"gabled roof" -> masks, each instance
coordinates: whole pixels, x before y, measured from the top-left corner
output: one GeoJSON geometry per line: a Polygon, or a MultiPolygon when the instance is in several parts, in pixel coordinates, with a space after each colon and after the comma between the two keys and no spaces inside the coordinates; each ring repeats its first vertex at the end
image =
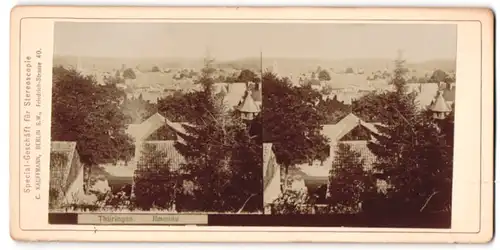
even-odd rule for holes
{"type": "Polygon", "coordinates": [[[70,141],[51,141],[50,174],[50,187],[57,190],[62,189],[62,191],[66,192],[66,190],[69,186],[74,180],[68,179],[73,177],[69,175],[72,171],[72,162],[74,158],[74,154],[76,153],[76,142],[70,141]],[[60,158],[56,158],[57,156],[52,153],[56,153],[58,154],[60,158]]]}
{"type": "Polygon", "coordinates": [[[367,123],[363,121],[354,114],[351,113],[345,117],[336,124],[332,125],[323,125],[322,134],[329,138],[332,141],[338,141],[357,126],[360,125],[366,128],[374,133],[378,133],[378,131],[373,123],[367,123]]]}
{"type": "MultiPolygon", "coordinates": [[[[146,141],[141,144],[141,148],[147,145],[154,145],[157,150],[163,153],[166,159],[171,160],[172,165],[172,170],[177,170],[181,164],[185,163],[185,159],[177,150],[174,145],[176,141],[172,140],[164,140],[160,141],[146,141]]],[[[113,179],[119,178],[126,179],[133,179],[135,172],[137,169],[137,162],[133,162],[132,164],[120,166],[115,166],[110,164],[106,164],[102,165],[107,173],[112,176],[113,179]]],[[[139,151],[142,153],[138,156],[139,160],[143,151],[139,151]]]]}
{"type": "Polygon", "coordinates": [[[129,124],[126,131],[135,141],[140,141],[144,140],[161,127],[165,125],[170,127],[179,133],[186,133],[182,125],[187,123],[172,122],[167,119],[159,113],[155,113],[155,114],[151,116],[140,124],[129,124]]]}
{"type": "Polygon", "coordinates": [[[245,98],[242,104],[237,108],[240,112],[251,113],[256,113],[260,112],[260,108],[259,107],[255,102],[250,93],[248,93],[245,97],[245,98]]]}
{"type": "Polygon", "coordinates": [[[228,93],[232,95],[240,96],[240,97],[244,95],[244,94],[247,89],[247,84],[243,82],[236,82],[228,84],[228,93]]]}
{"type": "MultiPolygon", "coordinates": [[[[263,143],[263,164],[264,170],[263,168],[264,173],[264,177],[265,179],[273,177],[268,176],[268,169],[270,161],[272,161],[274,156],[274,154],[272,150],[272,143],[263,143]]],[[[266,186],[268,185],[263,185],[266,186]]]]}
{"type": "Polygon", "coordinates": [[[273,153],[272,150],[272,143],[263,143],[263,165],[266,166],[271,157],[273,153]]]}
{"type": "Polygon", "coordinates": [[[450,88],[452,89],[447,89],[443,90],[443,98],[444,98],[446,102],[454,102],[455,100],[455,89],[456,91],[455,87],[450,88]]]}
{"type": "Polygon", "coordinates": [[[376,157],[371,151],[368,147],[368,142],[366,141],[344,141],[341,143],[345,144],[348,144],[352,150],[357,152],[360,153],[361,157],[364,161],[364,164],[365,170],[369,170],[373,165],[376,160],[376,157]]]}
{"type": "Polygon", "coordinates": [[[451,109],[443,97],[442,92],[439,92],[438,96],[436,98],[433,103],[431,107],[431,110],[435,112],[451,112],[451,109]]]}
{"type": "Polygon", "coordinates": [[[183,122],[172,122],[168,120],[167,120],[166,124],[171,128],[175,130],[176,132],[180,133],[185,134],[186,132],[183,126],[184,125],[189,125],[189,123],[183,122]]]}
{"type": "Polygon", "coordinates": [[[149,145],[154,145],[156,150],[161,152],[164,154],[165,158],[171,161],[171,164],[172,170],[177,170],[180,166],[180,165],[185,163],[185,159],[177,150],[174,145],[175,145],[176,141],[174,140],[163,140],[161,141],[147,141],[142,144],[142,146],[149,145]]]}
{"type": "Polygon", "coordinates": [[[251,95],[254,101],[257,102],[262,102],[262,88],[258,88],[260,89],[253,90],[251,93],[251,95]]]}

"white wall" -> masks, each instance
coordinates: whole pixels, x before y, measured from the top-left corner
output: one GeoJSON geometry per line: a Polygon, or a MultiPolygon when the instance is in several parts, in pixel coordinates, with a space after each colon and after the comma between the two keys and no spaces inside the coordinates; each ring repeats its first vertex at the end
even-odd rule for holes
{"type": "Polygon", "coordinates": [[[66,193],[64,198],[63,203],[67,204],[71,204],[78,201],[78,199],[82,199],[85,196],[83,188],[84,186],[84,174],[83,167],[81,167],[75,180],[70,186],[66,193]]]}
{"type": "Polygon", "coordinates": [[[264,206],[271,203],[276,199],[278,198],[281,193],[281,178],[280,167],[275,161],[274,157],[270,160],[268,164],[264,169],[267,169],[267,167],[272,167],[273,165],[270,164],[274,164],[274,172],[273,176],[267,187],[265,188],[264,193],[264,206]]]}

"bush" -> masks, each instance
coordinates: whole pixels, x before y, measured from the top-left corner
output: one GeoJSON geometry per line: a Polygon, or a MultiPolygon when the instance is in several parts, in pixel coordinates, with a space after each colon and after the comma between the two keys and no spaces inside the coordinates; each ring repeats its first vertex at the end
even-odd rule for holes
{"type": "Polygon", "coordinates": [[[274,214],[290,215],[293,214],[308,214],[312,213],[314,205],[306,192],[302,192],[293,190],[287,190],[279,196],[271,205],[271,213],[274,214]]]}
{"type": "Polygon", "coordinates": [[[126,79],[136,79],[136,76],[134,71],[132,70],[134,69],[129,68],[127,69],[123,72],[123,78],[126,79]]]}
{"type": "Polygon", "coordinates": [[[175,202],[175,197],[178,189],[177,185],[178,175],[171,168],[171,161],[166,159],[166,152],[159,151],[152,147],[146,147],[145,152],[140,160],[138,164],[138,169],[135,174],[134,180],[135,186],[134,193],[135,197],[134,200],[137,207],[143,210],[149,210],[153,208],[171,209],[175,202]]]}
{"type": "Polygon", "coordinates": [[[329,75],[328,71],[324,70],[322,70],[320,71],[318,76],[319,80],[324,81],[329,81],[331,80],[330,73],[329,75]]]}

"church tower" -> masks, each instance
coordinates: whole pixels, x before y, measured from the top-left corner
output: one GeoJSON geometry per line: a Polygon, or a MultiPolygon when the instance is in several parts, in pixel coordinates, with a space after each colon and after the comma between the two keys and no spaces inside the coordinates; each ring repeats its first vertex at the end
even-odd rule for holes
{"type": "Polygon", "coordinates": [[[433,113],[433,118],[435,119],[442,120],[446,118],[451,112],[452,111],[451,109],[444,99],[442,91],[439,91],[437,96],[436,98],[431,105],[430,109],[433,113]]]}
{"type": "Polygon", "coordinates": [[[248,90],[243,101],[237,108],[239,112],[242,119],[247,121],[251,121],[252,120],[257,116],[260,111],[260,107],[255,102],[251,94],[248,90]]]}

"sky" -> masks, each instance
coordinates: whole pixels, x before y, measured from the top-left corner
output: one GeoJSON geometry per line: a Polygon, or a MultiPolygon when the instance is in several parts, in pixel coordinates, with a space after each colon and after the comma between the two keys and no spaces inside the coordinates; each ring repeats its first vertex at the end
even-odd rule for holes
{"type": "Polygon", "coordinates": [[[406,60],[416,62],[437,59],[456,59],[457,25],[449,24],[352,24],[326,23],[145,23],[59,22],[55,24],[54,39],[54,54],[62,56],[102,57],[119,58],[202,58],[209,53],[218,60],[231,60],[260,57],[260,50],[265,57],[284,58],[309,58],[333,60],[360,58],[393,58],[397,56],[397,51],[402,49],[406,60]]]}

